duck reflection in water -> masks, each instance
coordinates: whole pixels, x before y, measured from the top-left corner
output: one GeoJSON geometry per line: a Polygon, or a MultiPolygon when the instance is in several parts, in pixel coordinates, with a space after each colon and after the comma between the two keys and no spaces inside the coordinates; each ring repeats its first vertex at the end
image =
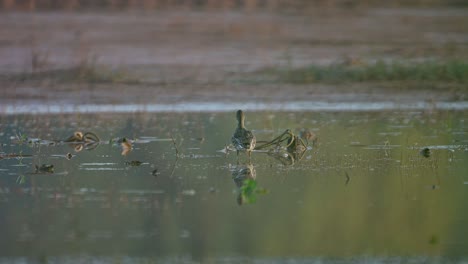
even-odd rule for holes
{"type": "Polygon", "coordinates": [[[251,204],[255,203],[258,194],[267,194],[269,190],[257,186],[256,175],[256,171],[253,165],[249,163],[248,165],[237,165],[231,170],[233,179],[235,184],[238,189],[238,195],[236,200],[239,205],[247,204],[251,204]]]}
{"type": "Polygon", "coordinates": [[[233,168],[231,172],[233,181],[238,189],[237,204],[241,205],[245,203],[250,203],[250,199],[248,199],[249,197],[248,198],[249,193],[244,193],[249,190],[245,190],[244,185],[244,184],[248,184],[251,182],[255,182],[256,178],[256,171],[253,165],[251,164],[247,164],[249,165],[238,165],[233,168]]]}

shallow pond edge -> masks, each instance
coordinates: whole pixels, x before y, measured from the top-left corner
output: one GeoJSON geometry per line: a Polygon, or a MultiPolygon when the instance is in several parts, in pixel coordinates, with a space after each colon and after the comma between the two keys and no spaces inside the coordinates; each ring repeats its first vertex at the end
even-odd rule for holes
{"type": "Polygon", "coordinates": [[[0,105],[0,114],[5,115],[28,114],[62,114],[85,113],[129,113],[142,112],[153,113],[176,112],[184,113],[187,112],[230,112],[239,109],[243,109],[249,111],[289,111],[293,112],[314,111],[328,111],[332,112],[345,111],[384,111],[393,110],[397,111],[420,110],[452,110],[461,111],[468,110],[468,101],[448,102],[429,102],[425,101],[406,103],[399,103],[387,101],[375,102],[336,102],[314,101],[266,102],[182,102],[170,104],[82,104],[78,105],[48,104],[43,103],[31,104],[4,104],[0,105]]]}

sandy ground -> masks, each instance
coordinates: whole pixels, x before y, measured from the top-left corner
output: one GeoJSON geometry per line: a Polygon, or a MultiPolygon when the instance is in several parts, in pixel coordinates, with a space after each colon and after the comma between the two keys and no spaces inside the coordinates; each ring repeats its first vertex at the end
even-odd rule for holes
{"type": "Polygon", "coordinates": [[[409,83],[380,83],[291,85],[264,81],[253,81],[257,70],[267,67],[296,67],[311,64],[328,64],[351,57],[370,61],[378,59],[402,59],[453,58],[468,59],[468,9],[323,9],[310,11],[301,14],[269,13],[167,11],[154,13],[136,12],[114,13],[0,13],[0,74],[5,76],[73,67],[82,62],[119,70],[141,80],[138,84],[93,83],[81,82],[54,82],[46,78],[23,81],[12,81],[8,78],[1,78],[0,104],[26,104],[34,102],[49,102],[69,104],[94,103],[111,104],[132,103],[166,103],[186,101],[276,101],[299,100],[328,101],[415,101],[436,100],[449,101],[466,100],[466,93],[453,88],[449,85],[423,87],[409,83]]]}

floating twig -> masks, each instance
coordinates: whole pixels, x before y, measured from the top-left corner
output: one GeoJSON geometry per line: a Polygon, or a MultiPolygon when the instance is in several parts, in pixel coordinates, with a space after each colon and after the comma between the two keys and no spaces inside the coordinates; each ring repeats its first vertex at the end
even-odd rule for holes
{"type": "MultiPolygon", "coordinates": [[[[292,137],[294,136],[289,128],[287,130],[277,137],[270,141],[261,145],[256,146],[255,149],[255,150],[259,150],[264,149],[273,145],[274,145],[277,147],[283,142],[288,140],[292,137]]],[[[289,142],[288,145],[292,143],[290,142],[289,142]]]]}
{"type": "Polygon", "coordinates": [[[178,157],[179,159],[179,153],[180,153],[175,139],[174,138],[172,134],[171,133],[171,138],[173,145],[175,149],[177,159],[178,157]]]}

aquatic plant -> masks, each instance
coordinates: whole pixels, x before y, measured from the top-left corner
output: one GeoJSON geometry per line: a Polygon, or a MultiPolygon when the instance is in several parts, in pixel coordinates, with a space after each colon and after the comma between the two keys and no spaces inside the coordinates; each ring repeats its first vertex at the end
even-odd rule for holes
{"type": "Polygon", "coordinates": [[[257,194],[267,194],[269,191],[267,189],[263,188],[257,186],[257,181],[253,179],[244,179],[243,184],[240,188],[240,199],[242,199],[242,204],[252,204],[256,202],[257,198],[257,194]]]}
{"type": "Polygon", "coordinates": [[[28,136],[25,134],[23,134],[20,132],[15,135],[15,143],[20,144],[20,145],[24,143],[28,142],[28,136]]]}

